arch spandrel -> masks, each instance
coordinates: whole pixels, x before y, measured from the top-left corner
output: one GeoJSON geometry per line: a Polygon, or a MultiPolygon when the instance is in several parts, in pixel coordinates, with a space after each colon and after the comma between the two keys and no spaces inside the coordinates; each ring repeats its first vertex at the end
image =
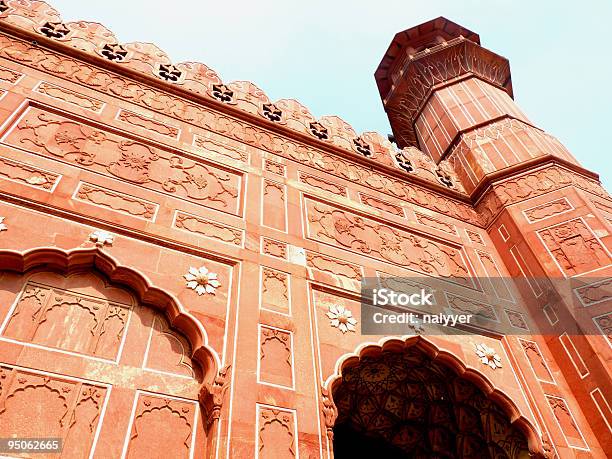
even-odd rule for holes
{"type": "Polygon", "coordinates": [[[424,356],[430,363],[442,368],[446,368],[460,380],[472,385],[482,393],[484,397],[503,412],[511,427],[524,435],[529,450],[529,454],[533,457],[544,458],[552,457],[543,447],[542,438],[528,413],[524,413],[514,401],[503,391],[497,387],[480,371],[469,367],[458,357],[453,353],[441,349],[428,339],[418,335],[398,337],[387,337],[382,339],[377,343],[370,342],[359,345],[354,352],[346,354],[337,360],[334,373],[327,378],[322,386],[322,408],[323,418],[330,450],[333,451],[334,427],[338,421],[339,409],[336,403],[337,393],[343,384],[343,378],[353,370],[357,368],[365,361],[375,359],[384,355],[395,354],[400,355],[407,351],[416,351],[424,356]]]}

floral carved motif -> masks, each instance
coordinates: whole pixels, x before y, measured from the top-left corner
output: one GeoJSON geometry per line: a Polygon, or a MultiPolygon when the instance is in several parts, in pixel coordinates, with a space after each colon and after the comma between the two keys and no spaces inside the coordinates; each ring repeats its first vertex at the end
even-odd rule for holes
{"type": "Polygon", "coordinates": [[[114,241],[114,235],[110,233],[100,230],[96,230],[90,234],[89,239],[90,241],[94,242],[97,247],[103,247],[106,245],[112,245],[114,241]]]}
{"type": "Polygon", "coordinates": [[[0,80],[6,81],[13,84],[17,82],[23,75],[22,73],[0,66],[0,80]]]}
{"type": "Polygon", "coordinates": [[[502,367],[501,358],[493,348],[489,347],[485,344],[480,343],[476,347],[476,353],[480,359],[482,363],[488,366],[494,370],[502,367]]]}
{"type": "Polygon", "coordinates": [[[201,266],[200,268],[190,267],[188,273],[183,276],[185,279],[187,288],[192,289],[199,295],[201,295],[205,293],[214,295],[216,290],[221,285],[216,273],[209,271],[207,267],[201,266]]]}
{"type": "Polygon", "coordinates": [[[18,124],[14,127],[6,140],[9,144],[89,170],[93,170],[176,197],[186,198],[207,206],[236,214],[239,212],[238,193],[241,179],[239,175],[221,170],[203,162],[195,161],[104,131],[37,109],[30,109],[18,124]]]}
{"type": "Polygon", "coordinates": [[[364,167],[349,161],[266,131],[228,116],[219,114],[194,103],[189,102],[153,88],[65,56],[61,56],[38,47],[0,35],[0,56],[46,71],[62,78],[82,84],[106,94],[123,99],[202,128],[214,131],[231,139],[269,151],[344,178],[414,204],[422,206],[465,221],[480,225],[480,219],[470,205],[429,190],[418,185],[410,184],[369,167],[364,167]]]}
{"type": "Polygon", "coordinates": [[[472,286],[472,282],[469,278],[469,272],[459,249],[454,247],[430,240],[426,237],[403,230],[320,203],[307,199],[306,204],[308,211],[308,233],[310,238],[334,245],[372,257],[379,257],[389,262],[426,274],[451,278],[455,281],[464,285],[472,286]]]}

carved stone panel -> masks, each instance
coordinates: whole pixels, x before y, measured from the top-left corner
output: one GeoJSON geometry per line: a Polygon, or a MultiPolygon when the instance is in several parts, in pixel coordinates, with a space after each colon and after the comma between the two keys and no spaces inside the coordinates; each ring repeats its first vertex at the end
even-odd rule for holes
{"type": "Polygon", "coordinates": [[[126,458],[158,457],[161,452],[171,452],[172,458],[190,458],[195,445],[195,428],[197,409],[197,402],[140,392],[137,395],[136,405],[126,446],[126,458]]]}
{"type": "Polygon", "coordinates": [[[261,237],[261,252],[264,254],[279,258],[286,259],[288,254],[287,244],[283,242],[264,237],[261,237]]]}
{"type": "Polygon", "coordinates": [[[262,224],[265,226],[276,229],[280,231],[286,231],[287,227],[286,217],[287,213],[286,192],[285,185],[271,180],[263,179],[262,208],[262,224]]]}
{"type": "Polygon", "coordinates": [[[109,301],[105,298],[98,298],[33,282],[26,283],[11,312],[7,325],[2,331],[2,336],[24,342],[32,343],[102,358],[112,360],[117,358],[130,311],[130,306],[109,301]]]}
{"type": "Polygon", "coordinates": [[[524,211],[525,216],[530,223],[534,223],[547,218],[567,212],[574,209],[570,202],[565,197],[560,199],[554,200],[535,207],[533,207],[524,211]]]}
{"type": "Polygon", "coordinates": [[[290,279],[289,274],[263,266],[261,266],[261,308],[285,314],[290,314],[291,310],[290,305],[290,279]]]}
{"type": "Polygon", "coordinates": [[[177,127],[168,125],[158,121],[152,118],[128,111],[124,110],[120,110],[118,114],[117,119],[123,122],[141,129],[147,130],[160,135],[176,139],[178,136],[180,131],[177,127]]]}
{"type": "Polygon", "coordinates": [[[473,287],[472,279],[460,248],[435,241],[423,235],[417,234],[339,209],[307,198],[306,204],[308,223],[308,234],[309,238],[368,256],[378,258],[426,274],[434,276],[447,277],[460,284],[473,287]]]}
{"type": "Polygon", "coordinates": [[[419,224],[439,230],[452,235],[457,235],[457,231],[455,226],[451,224],[434,217],[420,213],[415,211],[416,220],[419,224]]]}
{"type": "Polygon", "coordinates": [[[75,199],[95,205],[104,208],[123,213],[150,221],[154,221],[159,205],[137,197],[132,196],[96,185],[80,182],[75,193],[75,199]]]}
{"type": "Polygon", "coordinates": [[[570,221],[538,231],[539,236],[554,258],[563,273],[567,276],[572,276],[610,265],[610,256],[605,248],[582,219],[575,219],[570,221]]]}
{"type": "Polygon", "coordinates": [[[13,84],[17,82],[23,75],[23,74],[14,70],[1,66],[0,67],[0,80],[8,82],[13,84]]]}
{"type": "Polygon", "coordinates": [[[238,172],[223,169],[200,160],[194,160],[103,130],[40,109],[30,107],[17,125],[13,126],[5,139],[8,144],[91,171],[106,175],[174,197],[188,200],[209,207],[237,215],[241,215],[240,192],[242,177],[238,172]]]}
{"type": "Polygon", "coordinates": [[[47,191],[52,191],[59,182],[61,175],[51,172],[17,161],[4,157],[0,157],[0,178],[19,183],[47,191]]]}
{"type": "Polygon", "coordinates": [[[596,326],[607,339],[612,348],[612,312],[600,316],[594,317],[593,320],[596,326]]]}
{"type": "Polygon", "coordinates": [[[550,395],[546,395],[546,398],[555,417],[562,431],[565,436],[569,446],[576,448],[585,449],[588,447],[572,413],[571,412],[565,400],[562,398],[550,395]]]}
{"type": "Polygon", "coordinates": [[[258,381],[290,388],[293,388],[293,345],[291,332],[268,326],[260,325],[259,342],[259,366],[258,381]]]}
{"type": "Polygon", "coordinates": [[[257,437],[256,446],[259,459],[287,459],[297,457],[297,443],[295,411],[266,405],[257,404],[257,437]]]}
{"type": "Polygon", "coordinates": [[[537,379],[544,382],[555,384],[554,379],[546,362],[536,342],[522,339],[518,339],[528,359],[537,379]]]}
{"type": "Polygon", "coordinates": [[[359,193],[360,199],[362,203],[371,207],[402,217],[404,217],[404,211],[402,207],[398,205],[390,203],[384,200],[379,199],[363,193],[359,193]]]}
{"type": "Polygon", "coordinates": [[[72,379],[67,377],[4,365],[0,365],[0,433],[3,437],[26,438],[63,438],[62,457],[79,458],[89,458],[102,418],[107,392],[107,386],[72,379]]]}
{"type": "Polygon", "coordinates": [[[69,104],[77,106],[96,113],[100,113],[105,103],[88,95],[83,94],[43,81],[35,88],[36,92],[40,93],[52,98],[60,100],[69,104]]]}
{"type": "Polygon", "coordinates": [[[480,251],[476,251],[479,260],[486,274],[486,278],[498,298],[507,301],[514,302],[513,296],[503,274],[501,273],[497,264],[493,256],[489,253],[480,251]]]}
{"type": "Polygon", "coordinates": [[[332,193],[336,195],[342,196],[346,196],[347,192],[346,187],[325,179],[309,174],[301,172],[299,175],[300,182],[305,183],[315,188],[332,193]]]}
{"type": "Polygon", "coordinates": [[[183,212],[177,211],[175,215],[174,223],[174,227],[202,236],[219,241],[239,246],[243,246],[244,235],[244,231],[227,225],[183,212]]]}
{"type": "Polygon", "coordinates": [[[447,299],[448,305],[451,309],[461,314],[469,314],[493,321],[499,322],[495,309],[489,304],[469,298],[445,292],[445,295],[447,299]]]}

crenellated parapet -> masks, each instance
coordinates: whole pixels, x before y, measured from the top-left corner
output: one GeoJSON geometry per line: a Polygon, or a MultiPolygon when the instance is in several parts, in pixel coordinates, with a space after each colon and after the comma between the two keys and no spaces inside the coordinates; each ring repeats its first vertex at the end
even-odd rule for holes
{"type": "MultiPolygon", "coordinates": [[[[440,168],[423,153],[408,152],[398,149],[383,135],[373,132],[357,133],[348,123],[337,116],[323,116],[317,120],[306,107],[295,99],[282,99],[272,102],[264,91],[249,81],[224,82],[216,72],[204,64],[196,62],[173,63],[169,56],[154,44],[141,42],[121,43],[114,33],[99,23],[82,21],[74,22],[63,22],[58,12],[45,2],[24,0],[0,0],[0,26],[5,25],[25,38],[36,36],[37,43],[29,46],[26,53],[25,45],[8,47],[4,52],[19,60],[19,55],[34,55],[38,45],[61,45],[58,49],[83,58],[97,66],[118,71],[148,82],[160,84],[163,89],[173,92],[177,89],[191,98],[218,107],[220,103],[227,110],[252,115],[265,126],[273,125],[288,132],[302,134],[316,145],[335,147],[371,162],[374,168],[378,164],[401,170],[408,180],[413,176],[423,178],[435,186],[442,186],[452,192],[463,193],[463,188],[452,168],[440,168]],[[408,170],[403,159],[404,155],[425,157],[420,166],[408,170]]],[[[158,110],[166,112],[179,104],[170,102],[171,95],[164,94],[149,102],[156,105],[158,110]]],[[[99,85],[109,78],[102,71],[98,72],[93,69],[83,72],[89,75],[82,83],[99,85]]],[[[126,82],[112,87],[117,96],[123,97],[136,87],[126,82]]],[[[43,60],[41,54],[40,59],[28,59],[28,65],[42,64],[43,60]]],[[[140,90],[144,99],[149,90],[140,90]]],[[[44,53],[39,49],[38,54],[44,53]]]]}

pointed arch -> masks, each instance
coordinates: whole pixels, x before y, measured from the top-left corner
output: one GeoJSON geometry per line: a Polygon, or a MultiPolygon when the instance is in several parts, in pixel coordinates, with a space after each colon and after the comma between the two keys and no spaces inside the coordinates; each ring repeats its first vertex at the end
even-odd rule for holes
{"type": "Polygon", "coordinates": [[[452,353],[442,349],[425,337],[418,335],[384,337],[377,342],[368,342],[360,344],[353,352],[341,356],[336,362],[334,373],[325,380],[322,388],[325,422],[328,433],[328,439],[333,439],[333,429],[338,413],[334,398],[334,392],[343,383],[343,374],[348,369],[359,365],[365,357],[376,357],[381,355],[385,352],[399,353],[410,348],[414,348],[420,351],[432,361],[440,363],[450,369],[459,377],[472,383],[492,402],[499,406],[508,418],[510,425],[516,427],[526,438],[530,452],[534,457],[543,459],[548,457],[543,447],[541,438],[536,428],[521,412],[516,404],[501,390],[494,385],[484,374],[477,370],[469,367],[458,357],[452,353]]]}

